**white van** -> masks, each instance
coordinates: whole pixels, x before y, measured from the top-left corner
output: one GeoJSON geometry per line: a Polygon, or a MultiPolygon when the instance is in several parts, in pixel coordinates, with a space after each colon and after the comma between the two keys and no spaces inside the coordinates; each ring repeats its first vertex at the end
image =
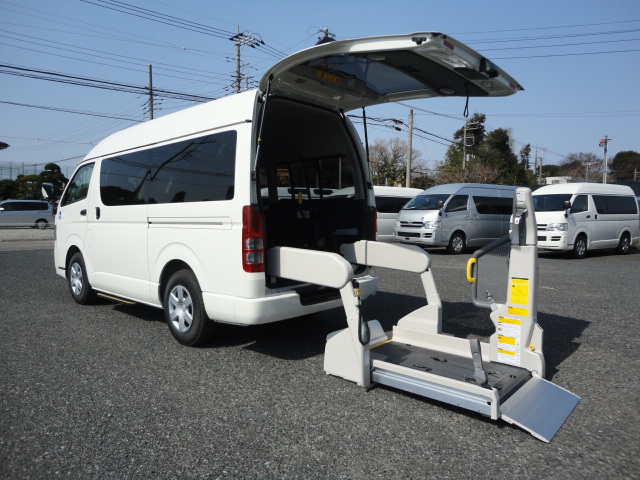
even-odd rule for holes
{"type": "Polygon", "coordinates": [[[418,245],[423,247],[434,246],[446,246],[449,253],[460,254],[468,247],[483,246],[508,233],[515,187],[500,185],[459,183],[439,185],[426,190],[417,196],[400,211],[394,236],[396,242],[418,245]]]}
{"type": "Polygon", "coordinates": [[[52,205],[46,201],[30,200],[7,200],[0,202],[0,227],[32,227],[42,229],[48,228],[49,224],[54,222],[54,217],[52,205]]]}
{"type": "Polygon", "coordinates": [[[637,203],[632,189],[627,186],[607,184],[576,183],[550,185],[539,188],[532,193],[537,222],[539,248],[549,250],[570,251],[574,258],[584,258],[588,250],[614,248],[617,253],[626,254],[631,246],[640,242],[640,219],[637,203]]]}
{"type": "Polygon", "coordinates": [[[377,240],[383,242],[394,242],[393,230],[396,225],[398,213],[404,206],[407,202],[424,190],[413,188],[382,186],[373,186],[375,196],[377,215],[377,240]]]}
{"type": "MultiPolygon", "coordinates": [[[[79,164],[61,198],[56,219],[55,263],[58,273],[67,279],[72,298],[83,305],[97,292],[162,308],[172,335],[183,344],[194,345],[207,340],[213,321],[244,325],[267,323],[340,306],[339,290],[324,286],[282,279],[267,252],[282,247],[340,253],[340,245],[363,240],[375,240],[375,201],[364,148],[345,112],[392,101],[445,96],[505,96],[522,89],[512,78],[470,48],[438,32],[338,41],[309,48],[284,59],[265,73],[258,90],[239,93],[128,128],[103,140],[79,164]],[[349,197],[334,193],[352,188],[349,197]]],[[[376,292],[376,280],[367,267],[355,266],[362,297],[376,292]]]]}

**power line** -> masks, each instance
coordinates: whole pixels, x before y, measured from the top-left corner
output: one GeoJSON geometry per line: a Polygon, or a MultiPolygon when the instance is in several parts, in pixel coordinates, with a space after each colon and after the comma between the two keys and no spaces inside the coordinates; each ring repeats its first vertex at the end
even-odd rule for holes
{"type": "Polygon", "coordinates": [[[131,117],[117,116],[113,115],[69,109],[36,105],[33,105],[15,102],[5,101],[0,100],[0,103],[10,105],[26,107],[43,109],[55,111],[93,116],[98,117],[108,118],[120,120],[125,120],[135,122],[140,122],[140,118],[131,117]]]}

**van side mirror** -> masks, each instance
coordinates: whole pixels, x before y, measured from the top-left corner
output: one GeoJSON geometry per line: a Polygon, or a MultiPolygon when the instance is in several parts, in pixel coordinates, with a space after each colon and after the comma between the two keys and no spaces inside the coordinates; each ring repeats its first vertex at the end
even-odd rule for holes
{"type": "Polygon", "coordinates": [[[444,201],[440,200],[437,203],[437,207],[439,211],[438,210],[438,215],[441,216],[443,215],[442,209],[444,205],[444,201]]]}
{"type": "Polygon", "coordinates": [[[565,209],[565,213],[564,214],[565,218],[569,216],[568,215],[570,212],[571,206],[571,202],[567,200],[565,200],[563,206],[564,204],[565,209]]]}

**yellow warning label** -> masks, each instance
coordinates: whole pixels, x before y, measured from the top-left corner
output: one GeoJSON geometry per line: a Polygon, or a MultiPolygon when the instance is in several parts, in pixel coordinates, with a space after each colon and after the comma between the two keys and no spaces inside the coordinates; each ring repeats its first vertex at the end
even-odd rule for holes
{"type": "Polygon", "coordinates": [[[517,354],[514,352],[501,349],[498,349],[499,354],[510,355],[510,356],[514,356],[517,354]]]}
{"type": "Polygon", "coordinates": [[[510,301],[517,304],[524,305],[528,305],[529,283],[529,279],[518,278],[512,277],[511,280],[510,297],[510,301]]]}
{"type": "Polygon", "coordinates": [[[498,335],[498,342],[503,344],[516,345],[516,340],[515,338],[502,335],[498,335]]]}
{"type": "Polygon", "coordinates": [[[520,308],[509,306],[508,309],[508,314],[512,315],[521,316],[525,317],[528,316],[528,309],[524,308],[520,308]]]}
{"type": "Polygon", "coordinates": [[[506,318],[504,317],[498,317],[499,323],[505,323],[515,325],[521,325],[521,321],[519,320],[506,318]]]}

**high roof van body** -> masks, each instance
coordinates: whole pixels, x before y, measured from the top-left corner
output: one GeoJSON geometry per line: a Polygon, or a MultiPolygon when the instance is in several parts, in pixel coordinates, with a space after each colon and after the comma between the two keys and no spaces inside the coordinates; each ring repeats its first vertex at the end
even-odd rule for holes
{"type": "Polygon", "coordinates": [[[425,190],[404,206],[398,215],[397,225],[394,231],[394,238],[396,242],[429,247],[446,246],[449,253],[460,254],[468,247],[483,246],[508,233],[513,198],[515,187],[500,185],[463,183],[438,185],[425,190]]]}
{"type": "MultiPolygon", "coordinates": [[[[96,146],[78,166],[62,196],[56,218],[55,267],[67,280],[72,297],[80,304],[89,302],[96,292],[163,308],[171,332],[179,342],[190,345],[204,342],[214,321],[248,326],[304,315],[341,305],[338,290],[279,278],[266,252],[277,246],[339,253],[341,245],[362,240],[375,240],[375,201],[365,150],[345,112],[391,101],[447,96],[461,97],[510,95],[522,89],[511,77],[476,52],[444,34],[426,33],[338,41],[305,49],[281,61],[266,72],[258,89],[230,96],[152,120],[111,135],[96,146]]],[[[367,267],[356,267],[361,295],[365,297],[376,291],[376,279],[367,267]]]]}
{"type": "Polygon", "coordinates": [[[640,242],[640,219],[637,202],[633,190],[627,186],[609,184],[576,183],[543,186],[533,192],[534,207],[536,212],[538,235],[538,244],[540,249],[570,252],[574,258],[584,258],[589,250],[606,249],[610,248],[621,254],[627,254],[630,247],[640,242]]]}

